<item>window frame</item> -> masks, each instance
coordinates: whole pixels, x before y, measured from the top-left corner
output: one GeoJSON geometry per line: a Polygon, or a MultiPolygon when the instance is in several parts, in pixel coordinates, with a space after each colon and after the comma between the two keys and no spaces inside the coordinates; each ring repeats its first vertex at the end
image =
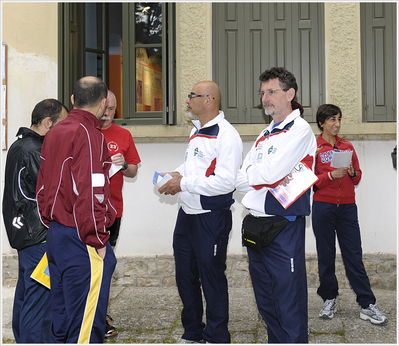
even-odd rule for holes
{"type": "MultiPolygon", "coordinates": [[[[123,56],[122,60],[123,68],[123,99],[129,102],[124,101],[122,106],[125,118],[114,120],[120,125],[147,125],[176,124],[176,64],[175,41],[175,3],[162,3],[162,11],[165,22],[162,31],[163,38],[162,47],[162,86],[163,90],[162,101],[162,112],[136,112],[136,90],[135,81],[136,77],[135,62],[135,46],[130,43],[135,40],[134,3],[122,3],[123,8],[122,15],[122,36],[127,44],[122,45],[123,56]],[[130,117],[125,117],[130,114],[135,114],[130,117]]],[[[85,3],[58,3],[58,10],[58,67],[58,99],[72,109],[70,99],[75,82],[85,75],[85,62],[86,58],[85,35],[85,3]]],[[[108,13],[108,5],[103,3],[103,18],[106,24],[104,28],[105,32],[104,39],[107,44],[108,40],[108,13]]],[[[103,80],[108,84],[108,44],[105,45],[106,56],[103,62],[103,80]]]]}

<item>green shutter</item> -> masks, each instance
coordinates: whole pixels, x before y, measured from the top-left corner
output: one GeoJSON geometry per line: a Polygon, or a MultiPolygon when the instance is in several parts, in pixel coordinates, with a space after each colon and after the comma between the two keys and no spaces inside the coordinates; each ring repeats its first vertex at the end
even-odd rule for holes
{"type": "Polygon", "coordinates": [[[213,3],[213,66],[214,80],[221,87],[222,99],[221,108],[225,113],[228,120],[233,123],[263,123],[272,121],[264,115],[258,94],[259,88],[259,75],[265,70],[275,66],[282,66],[294,73],[297,79],[299,89],[298,94],[298,101],[303,104],[305,111],[304,117],[309,121],[315,121],[315,114],[324,97],[324,5],[319,3],[264,3],[213,3]]]}
{"type": "Polygon", "coordinates": [[[392,122],[396,121],[396,48],[396,3],[381,3],[363,3],[360,5],[361,13],[361,33],[362,55],[362,71],[363,107],[364,121],[369,122],[392,122]]]}

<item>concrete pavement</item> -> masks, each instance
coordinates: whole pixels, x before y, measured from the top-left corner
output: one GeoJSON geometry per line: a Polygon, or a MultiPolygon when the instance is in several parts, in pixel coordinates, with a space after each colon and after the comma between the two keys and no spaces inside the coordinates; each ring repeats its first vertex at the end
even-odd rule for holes
{"type": "MultiPolygon", "coordinates": [[[[176,287],[152,287],[112,286],[111,291],[110,303],[108,312],[113,319],[113,324],[117,327],[119,332],[118,336],[108,339],[106,343],[128,344],[155,343],[174,343],[181,337],[183,330],[180,320],[182,306],[176,287]]],[[[384,326],[374,325],[359,318],[360,308],[356,302],[356,297],[351,289],[341,289],[337,304],[338,311],[332,320],[325,320],[317,317],[322,305],[322,300],[318,297],[314,288],[309,288],[309,319],[308,324],[311,331],[309,338],[309,343],[334,344],[370,344],[397,343],[397,296],[396,291],[373,289],[379,308],[388,318],[388,324],[384,326]]],[[[232,343],[267,343],[267,329],[257,310],[252,288],[230,288],[230,316],[229,329],[231,333],[232,343]]],[[[15,343],[11,328],[11,314],[15,287],[9,286],[3,286],[2,291],[2,344],[15,343]]]]}

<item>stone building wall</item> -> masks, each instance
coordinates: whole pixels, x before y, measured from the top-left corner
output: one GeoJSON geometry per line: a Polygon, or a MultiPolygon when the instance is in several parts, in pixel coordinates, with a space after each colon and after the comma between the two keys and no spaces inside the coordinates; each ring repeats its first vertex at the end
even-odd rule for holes
{"type": "MultiPolygon", "coordinates": [[[[174,258],[172,255],[155,255],[151,256],[125,256],[117,258],[118,262],[113,277],[112,285],[142,287],[168,287],[175,286],[175,281],[174,258]]],[[[374,254],[364,254],[363,257],[364,264],[369,277],[372,288],[391,290],[396,290],[396,254],[389,254],[376,253],[374,254]]],[[[227,268],[226,273],[230,287],[242,288],[251,287],[251,282],[248,270],[248,258],[246,254],[232,254],[227,256],[227,268]]],[[[18,267],[17,255],[3,255],[3,286],[16,286],[18,267]]],[[[308,287],[313,288],[318,288],[317,257],[315,254],[306,254],[307,265],[308,287]]],[[[341,256],[338,255],[336,261],[336,273],[340,288],[350,288],[342,262],[341,256]]]]}

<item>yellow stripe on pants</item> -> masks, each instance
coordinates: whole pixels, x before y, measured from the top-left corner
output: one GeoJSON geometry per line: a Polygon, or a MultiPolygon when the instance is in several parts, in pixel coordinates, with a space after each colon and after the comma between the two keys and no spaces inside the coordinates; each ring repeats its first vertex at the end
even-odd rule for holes
{"type": "Polygon", "coordinates": [[[96,249],[90,246],[87,246],[88,251],[90,260],[91,268],[91,280],[90,289],[87,298],[85,310],[84,314],[80,333],[78,341],[79,344],[88,344],[89,342],[95,314],[98,302],[100,289],[101,288],[103,272],[103,261],[96,251],[96,249]]]}

